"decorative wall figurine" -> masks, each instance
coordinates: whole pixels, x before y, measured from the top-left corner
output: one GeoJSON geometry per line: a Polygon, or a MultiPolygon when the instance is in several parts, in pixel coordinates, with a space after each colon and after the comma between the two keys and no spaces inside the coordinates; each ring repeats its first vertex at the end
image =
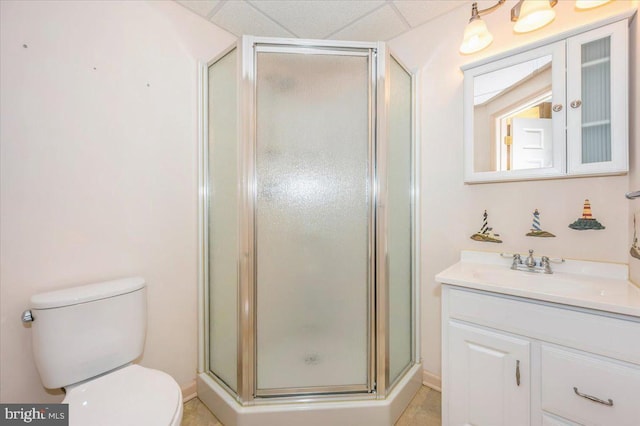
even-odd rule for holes
{"type": "Polygon", "coordinates": [[[632,247],[630,249],[630,255],[635,258],[640,259],[640,249],[637,244],[638,240],[637,238],[637,234],[636,229],[637,231],[636,224],[636,216],[634,213],[634,221],[633,219],[634,227],[634,235],[632,247]]]}
{"type": "Polygon", "coordinates": [[[488,215],[485,209],[483,216],[483,220],[481,230],[473,234],[470,238],[476,241],[498,243],[502,243],[502,240],[498,238],[500,234],[495,234],[492,232],[492,228],[488,226],[488,215]]]}
{"type": "Polygon", "coordinates": [[[592,217],[591,207],[588,199],[586,199],[584,203],[582,217],[577,220],[568,226],[572,229],[579,230],[601,230],[606,228],[602,224],[592,217]]]}
{"type": "Polygon", "coordinates": [[[536,208],[533,214],[533,220],[532,227],[530,232],[526,234],[526,236],[539,237],[555,237],[555,235],[549,232],[542,230],[540,226],[540,218],[539,220],[540,213],[536,208]]]}

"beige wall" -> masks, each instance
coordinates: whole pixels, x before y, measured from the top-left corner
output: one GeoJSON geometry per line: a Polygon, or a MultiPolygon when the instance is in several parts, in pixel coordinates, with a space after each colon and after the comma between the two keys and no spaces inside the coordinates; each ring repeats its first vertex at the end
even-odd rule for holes
{"type": "MultiPolygon", "coordinates": [[[[559,180],[463,185],[462,114],[463,102],[461,65],[489,56],[637,7],[637,2],[617,1],[595,10],[579,12],[574,9],[574,1],[558,2],[556,20],[542,30],[523,35],[513,34],[508,11],[516,2],[510,0],[500,9],[484,18],[495,39],[488,49],[475,55],[464,56],[457,53],[464,27],[470,16],[470,6],[459,8],[391,41],[390,48],[411,68],[419,73],[421,88],[418,99],[422,108],[419,119],[422,153],[422,241],[422,354],[427,377],[439,378],[441,366],[440,346],[440,285],[433,279],[437,273],[457,261],[462,249],[525,253],[530,247],[538,253],[551,256],[628,263],[629,225],[629,202],[623,197],[629,186],[629,176],[563,179],[559,180]],[[602,231],[573,231],[567,226],[581,215],[584,198],[590,199],[594,216],[607,227],[602,231]],[[483,209],[489,212],[489,223],[504,240],[502,245],[472,241],[469,236],[480,229],[483,209]],[[558,238],[548,239],[526,237],[532,221],[532,211],[537,208],[540,212],[543,229],[553,232],[558,238]]],[[[637,42],[631,58],[637,63],[637,42]]],[[[637,84],[632,95],[637,105],[637,84]]],[[[480,2],[481,8],[495,2],[480,2]]],[[[638,109],[636,105],[635,119],[637,123],[638,109]]],[[[631,162],[635,166],[639,160],[631,162]]]]}
{"type": "Polygon", "coordinates": [[[41,402],[62,400],[62,394],[48,394],[42,387],[32,359],[30,332],[19,320],[32,294],[71,285],[133,275],[145,276],[148,284],[148,332],[142,364],[169,372],[183,386],[195,378],[197,359],[197,61],[210,59],[233,42],[234,37],[172,2],[110,1],[58,2],[0,1],[1,25],[1,138],[0,393],[1,402],[41,402]]]}

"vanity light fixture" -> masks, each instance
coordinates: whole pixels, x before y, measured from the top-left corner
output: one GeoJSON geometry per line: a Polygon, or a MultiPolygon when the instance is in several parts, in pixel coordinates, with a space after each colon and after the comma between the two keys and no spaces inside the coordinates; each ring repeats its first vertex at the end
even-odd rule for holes
{"type": "Polygon", "coordinates": [[[575,7],[578,9],[589,9],[597,7],[607,3],[612,0],[577,0],[576,3],[575,7]]]}
{"type": "Polygon", "coordinates": [[[493,41],[493,37],[483,20],[479,16],[492,12],[505,3],[506,0],[499,0],[497,4],[485,9],[479,10],[475,1],[472,5],[472,14],[468,24],[465,28],[463,37],[463,41],[460,46],[459,51],[464,54],[471,54],[479,51],[487,47],[493,41]]]}
{"type": "MultiPolygon", "coordinates": [[[[558,0],[519,0],[515,6],[511,9],[511,21],[515,23],[513,29],[517,33],[524,33],[536,30],[545,26],[554,20],[556,13],[552,8],[558,3],[558,0]]],[[[495,5],[485,9],[479,9],[476,1],[472,5],[472,10],[471,17],[464,31],[463,41],[459,49],[460,53],[465,54],[470,54],[475,53],[489,46],[493,40],[493,38],[481,16],[492,12],[504,4],[506,0],[499,0],[495,5]]],[[[612,1],[610,0],[576,0],[576,9],[588,9],[597,7],[612,1]]]]}
{"type": "Polygon", "coordinates": [[[511,21],[515,22],[513,29],[515,33],[524,33],[536,30],[543,27],[555,19],[555,11],[551,8],[556,5],[558,0],[543,1],[537,0],[520,0],[511,10],[511,21]]]}

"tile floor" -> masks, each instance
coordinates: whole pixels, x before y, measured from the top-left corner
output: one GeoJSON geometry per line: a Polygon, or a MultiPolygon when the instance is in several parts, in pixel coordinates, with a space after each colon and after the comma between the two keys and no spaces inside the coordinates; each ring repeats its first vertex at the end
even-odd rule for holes
{"type": "MultiPolygon", "coordinates": [[[[396,426],[441,426],[441,397],[440,393],[427,387],[422,386],[403,414],[396,423],[396,426]]],[[[207,407],[196,398],[186,403],[184,407],[184,412],[182,426],[224,426],[220,422],[207,408],[207,407]]]]}

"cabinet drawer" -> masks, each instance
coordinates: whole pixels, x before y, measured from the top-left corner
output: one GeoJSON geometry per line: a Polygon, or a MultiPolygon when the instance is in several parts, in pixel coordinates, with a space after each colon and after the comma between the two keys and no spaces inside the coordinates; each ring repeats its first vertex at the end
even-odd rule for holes
{"type": "Polygon", "coordinates": [[[543,410],[584,425],[637,426],[640,422],[640,405],[637,400],[640,393],[640,368],[611,360],[550,346],[543,345],[541,351],[541,365],[542,369],[541,392],[542,397],[541,406],[543,410]],[[611,406],[590,400],[577,394],[574,388],[580,393],[594,397],[606,402],[613,401],[611,406]]]}
{"type": "Polygon", "coordinates": [[[448,308],[449,317],[541,340],[590,352],[640,365],[640,321],[613,318],[582,311],[572,310],[539,303],[525,299],[507,298],[502,296],[483,294],[449,287],[448,308]]]}
{"type": "Polygon", "coordinates": [[[543,413],[542,418],[542,426],[581,426],[577,424],[564,419],[560,418],[547,413],[543,413]]]}

